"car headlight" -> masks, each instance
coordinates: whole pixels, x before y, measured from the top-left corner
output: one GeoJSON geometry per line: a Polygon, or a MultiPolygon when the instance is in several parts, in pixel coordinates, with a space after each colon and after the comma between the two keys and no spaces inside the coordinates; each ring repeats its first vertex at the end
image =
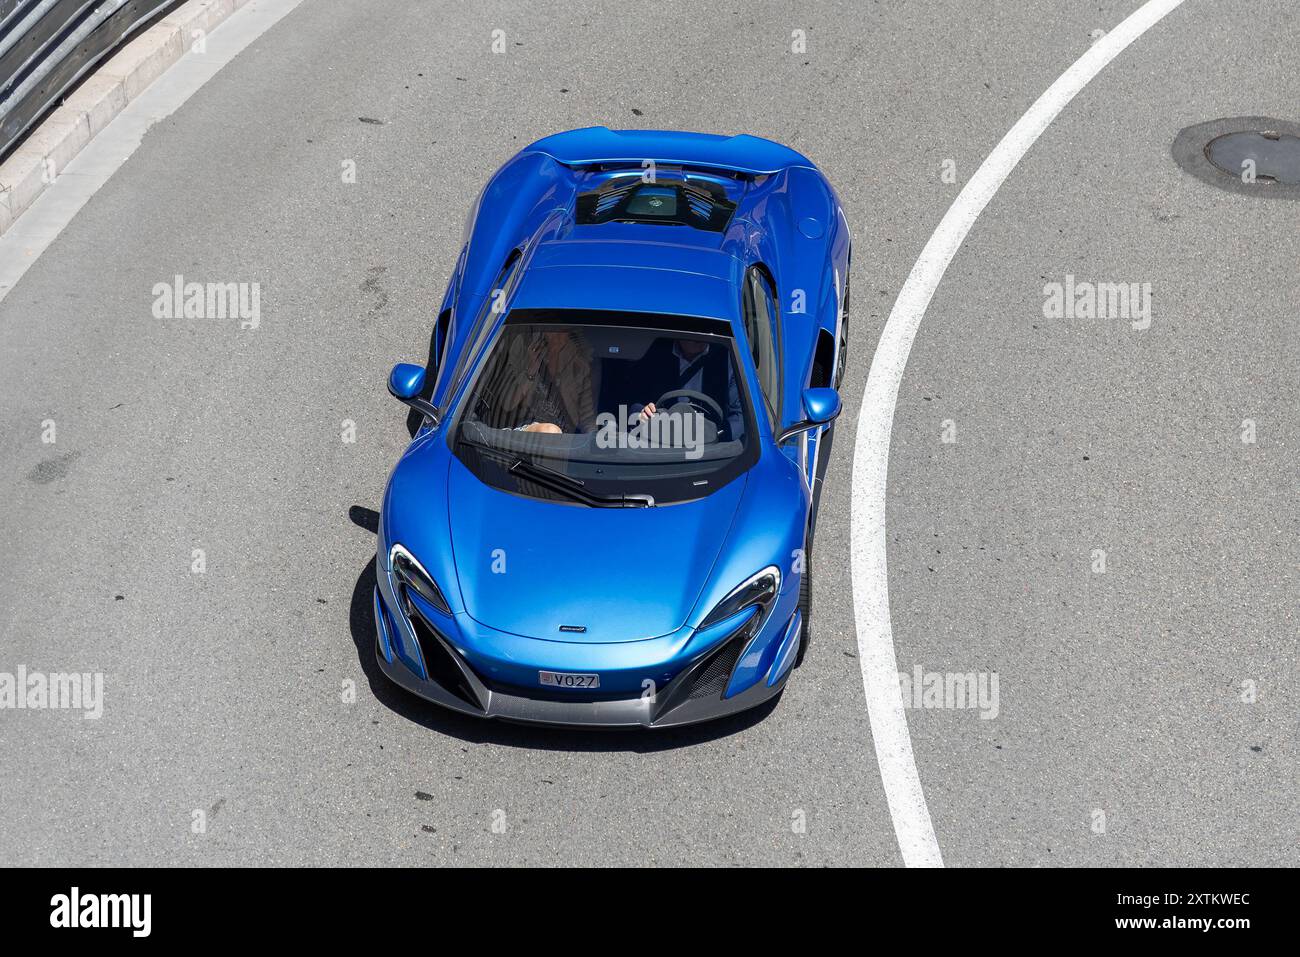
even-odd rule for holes
{"type": "Polygon", "coordinates": [[[777,566],[768,566],[743,582],[725,597],[710,613],[700,625],[701,629],[713,626],[733,616],[747,608],[757,606],[759,610],[752,618],[753,623],[762,623],[780,591],[781,573],[777,566]]]}
{"type": "MultiPolygon", "coordinates": [[[[394,544],[390,551],[390,563],[395,578],[400,588],[411,590],[444,614],[450,614],[449,606],[436,584],[414,556],[400,544],[394,544]]],[[[407,612],[411,611],[409,598],[402,595],[408,605],[407,612]]]]}

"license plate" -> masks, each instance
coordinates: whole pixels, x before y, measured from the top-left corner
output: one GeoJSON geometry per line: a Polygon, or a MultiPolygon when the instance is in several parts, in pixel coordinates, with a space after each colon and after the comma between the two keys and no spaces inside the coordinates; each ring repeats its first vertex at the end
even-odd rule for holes
{"type": "Polygon", "coordinates": [[[599,674],[564,673],[545,671],[538,671],[540,685],[560,688],[587,689],[599,688],[599,674]]]}

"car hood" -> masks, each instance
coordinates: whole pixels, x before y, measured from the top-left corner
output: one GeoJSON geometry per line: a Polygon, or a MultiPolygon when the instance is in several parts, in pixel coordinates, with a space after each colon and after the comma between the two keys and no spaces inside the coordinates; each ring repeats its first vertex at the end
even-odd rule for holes
{"type": "Polygon", "coordinates": [[[747,482],[743,475],[698,501],[648,508],[598,508],[525,498],[488,487],[453,457],[448,475],[449,525],[461,595],[466,612],[479,623],[498,630],[544,640],[600,643],[635,641],[670,634],[685,625],[727,537],[747,482]]]}

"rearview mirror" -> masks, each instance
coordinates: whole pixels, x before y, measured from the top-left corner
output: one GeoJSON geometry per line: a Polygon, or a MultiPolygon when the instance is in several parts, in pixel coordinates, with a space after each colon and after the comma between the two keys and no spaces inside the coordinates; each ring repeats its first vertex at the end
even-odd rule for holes
{"type": "Polygon", "coordinates": [[[834,420],[841,413],[841,398],[834,388],[820,387],[803,390],[802,397],[805,414],[805,419],[781,431],[775,439],[779,445],[792,437],[827,424],[834,420]]]}

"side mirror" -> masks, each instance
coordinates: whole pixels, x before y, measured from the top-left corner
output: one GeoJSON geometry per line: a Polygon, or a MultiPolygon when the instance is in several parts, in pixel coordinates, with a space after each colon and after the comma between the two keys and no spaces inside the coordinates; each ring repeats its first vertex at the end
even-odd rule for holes
{"type": "Polygon", "coordinates": [[[841,413],[841,400],[837,390],[830,388],[811,388],[805,390],[802,395],[807,421],[817,425],[822,425],[832,421],[841,413]]]}
{"type": "Polygon", "coordinates": [[[839,415],[842,409],[841,398],[834,388],[819,387],[806,389],[801,395],[805,412],[805,419],[779,432],[776,438],[777,444],[781,444],[792,437],[830,423],[839,415]]]}
{"type": "Polygon", "coordinates": [[[398,363],[393,368],[388,378],[388,391],[396,398],[427,417],[436,424],[440,419],[440,413],[431,403],[422,397],[426,382],[426,371],[424,367],[409,363],[398,363]]]}
{"type": "Polygon", "coordinates": [[[388,379],[388,389],[391,395],[405,403],[418,396],[424,388],[426,375],[425,369],[419,365],[408,363],[398,363],[393,368],[388,379]]]}

